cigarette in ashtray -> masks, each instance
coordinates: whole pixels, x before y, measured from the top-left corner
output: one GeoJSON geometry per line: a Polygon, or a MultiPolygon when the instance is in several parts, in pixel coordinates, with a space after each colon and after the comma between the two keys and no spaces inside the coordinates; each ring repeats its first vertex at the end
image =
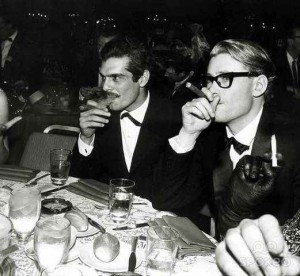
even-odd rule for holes
{"type": "MultiPolygon", "coordinates": [[[[99,108],[104,107],[102,108],[109,106],[114,100],[120,96],[120,95],[117,94],[112,92],[106,91],[105,91],[100,87],[84,87],[80,89],[80,93],[86,101],[91,100],[96,101],[98,104],[98,106],[99,108]]],[[[86,105],[80,108],[84,110],[91,108],[90,107],[92,106],[86,105]]]]}
{"type": "Polygon", "coordinates": [[[205,98],[209,101],[206,95],[198,88],[191,83],[189,82],[187,82],[186,85],[186,87],[192,91],[194,93],[200,97],[205,98]]]}
{"type": "Polygon", "coordinates": [[[277,148],[276,137],[274,133],[271,137],[271,144],[272,160],[272,167],[276,167],[278,166],[277,159],[277,148]]]}
{"type": "Polygon", "coordinates": [[[7,130],[11,127],[16,123],[22,119],[22,116],[18,116],[9,121],[4,124],[0,125],[0,132],[6,131],[7,130]]]}

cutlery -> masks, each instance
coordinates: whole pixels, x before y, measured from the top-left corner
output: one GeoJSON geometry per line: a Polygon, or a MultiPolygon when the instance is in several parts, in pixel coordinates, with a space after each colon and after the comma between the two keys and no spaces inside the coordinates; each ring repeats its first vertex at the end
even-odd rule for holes
{"type": "Polygon", "coordinates": [[[131,253],[129,258],[128,271],[130,272],[134,272],[136,265],[136,249],[138,237],[137,236],[133,236],[131,242],[131,253]]]}
{"type": "Polygon", "coordinates": [[[18,250],[19,249],[17,245],[15,244],[11,246],[10,246],[7,248],[1,251],[0,252],[0,260],[5,258],[11,254],[12,253],[18,250]]]}
{"type": "Polygon", "coordinates": [[[69,185],[65,185],[57,188],[51,189],[53,190],[48,190],[41,192],[41,195],[46,196],[47,196],[53,193],[54,192],[67,188],[69,185]]]}
{"type": "Polygon", "coordinates": [[[46,177],[50,175],[50,173],[48,173],[44,175],[37,178],[31,182],[25,185],[26,187],[30,187],[34,186],[38,184],[38,180],[39,180],[46,177]]]}
{"type": "Polygon", "coordinates": [[[108,209],[108,207],[106,206],[104,206],[96,204],[93,206],[97,209],[104,210],[104,209],[108,209]]]}
{"type": "Polygon", "coordinates": [[[112,230],[127,230],[144,227],[148,226],[148,223],[138,223],[133,226],[125,226],[113,228],[112,230]]]}
{"type": "MultiPolygon", "coordinates": [[[[101,235],[96,238],[94,242],[94,251],[97,258],[102,261],[107,262],[113,261],[119,254],[120,248],[120,243],[117,237],[107,232],[105,228],[103,227],[97,222],[91,218],[89,216],[85,215],[87,217],[89,224],[95,227],[100,230],[101,234],[101,235]],[[111,245],[116,245],[112,247],[111,246],[111,245]],[[105,254],[102,253],[105,252],[105,254]]],[[[78,208],[74,207],[72,207],[76,210],[78,208]]]]}

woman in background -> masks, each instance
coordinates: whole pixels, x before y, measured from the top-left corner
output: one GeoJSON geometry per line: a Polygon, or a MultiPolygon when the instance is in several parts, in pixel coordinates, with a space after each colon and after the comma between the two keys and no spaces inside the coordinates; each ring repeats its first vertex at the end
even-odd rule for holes
{"type": "Polygon", "coordinates": [[[5,135],[6,130],[6,126],[4,125],[8,120],[8,105],[7,98],[3,90],[0,89],[0,164],[4,164],[7,161],[9,152],[8,151],[8,146],[7,139],[5,135]]]}

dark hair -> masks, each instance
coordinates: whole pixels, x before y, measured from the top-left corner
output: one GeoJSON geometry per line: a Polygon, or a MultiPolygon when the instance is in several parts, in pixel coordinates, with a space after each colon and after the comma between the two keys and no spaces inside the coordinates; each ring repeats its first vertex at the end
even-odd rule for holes
{"type": "Polygon", "coordinates": [[[12,25],[12,27],[16,29],[20,26],[22,18],[22,14],[20,14],[12,12],[5,12],[1,11],[0,13],[0,17],[4,20],[6,26],[7,25],[12,25]]]}
{"type": "Polygon", "coordinates": [[[234,59],[242,64],[249,69],[250,72],[260,73],[258,74],[265,75],[268,79],[268,85],[267,92],[271,89],[275,76],[275,66],[267,53],[260,45],[252,41],[240,39],[229,39],[220,42],[215,45],[210,54],[210,58],[222,53],[228,54],[234,59]]]}
{"type": "Polygon", "coordinates": [[[138,81],[138,80],[143,74],[145,70],[151,71],[151,64],[150,57],[149,53],[143,44],[139,41],[133,38],[131,38],[124,36],[126,37],[119,37],[110,41],[105,45],[100,54],[102,62],[108,59],[113,57],[117,58],[128,57],[129,61],[127,66],[127,70],[132,73],[134,82],[138,81]]]}
{"type": "Polygon", "coordinates": [[[294,33],[297,28],[299,31],[300,27],[300,23],[298,22],[294,22],[292,23],[287,27],[286,34],[286,39],[293,38],[295,34],[294,33]]]}

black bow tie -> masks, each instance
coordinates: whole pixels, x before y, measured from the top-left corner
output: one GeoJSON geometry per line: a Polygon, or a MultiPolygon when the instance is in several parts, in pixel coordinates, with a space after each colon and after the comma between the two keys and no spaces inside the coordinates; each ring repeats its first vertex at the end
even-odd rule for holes
{"type": "Polygon", "coordinates": [[[239,142],[233,137],[228,138],[228,136],[225,140],[225,147],[229,149],[232,144],[236,152],[240,155],[245,151],[249,149],[249,146],[243,144],[239,142]]]}
{"type": "Polygon", "coordinates": [[[143,125],[134,118],[129,114],[131,113],[126,112],[121,115],[121,120],[126,117],[133,123],[137,126],[141,127],[143,125]]]}

